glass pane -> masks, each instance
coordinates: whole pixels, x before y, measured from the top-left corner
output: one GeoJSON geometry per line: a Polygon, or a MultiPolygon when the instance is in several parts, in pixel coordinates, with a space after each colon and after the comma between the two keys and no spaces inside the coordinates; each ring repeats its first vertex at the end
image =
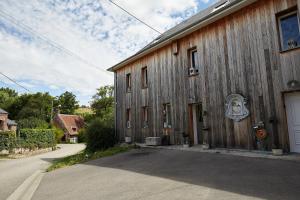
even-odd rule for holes
{"type": "Polygon", "coordinates": [[[300,41],[299,24],[298,17],[296,13],[294,14],[280,19],[280,23],[282,34],[282,40],[283,50],[288,50],[286,49],[294,48],[300,45],[300,41]]]}
{"type": "Polygon", "coordinates": [[[197,51],[192,51],[192,66],[193,68],[197,68],[197,51]]]}

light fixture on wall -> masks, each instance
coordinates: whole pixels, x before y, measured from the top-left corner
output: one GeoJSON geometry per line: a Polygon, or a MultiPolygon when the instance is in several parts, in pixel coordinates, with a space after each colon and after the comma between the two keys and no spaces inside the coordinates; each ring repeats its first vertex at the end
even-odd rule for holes
{"type": "Polygon", "coordinates": [[[300,85],[299,81],[295,80],[292,80],[287,83],[288,88],[299,88],[300,86],[300,85]]]}

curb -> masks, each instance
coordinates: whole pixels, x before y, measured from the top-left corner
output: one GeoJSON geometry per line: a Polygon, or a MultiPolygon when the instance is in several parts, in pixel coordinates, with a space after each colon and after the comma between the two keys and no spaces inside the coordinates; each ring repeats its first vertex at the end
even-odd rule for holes
{"type": "Polygon", "coordinates": [[[181,151],[196,152],[202,153],[217,154],[228,155],[244,157],[253,158],[260,158],[267,159],[278,160],[291,161],[300,162],[300,155],[289,155],[275,156],[270,154],[266,154],[255,152],[253,152],[249,151],[250,152],[244,151],[234,150],[214,149],[205,150],[193,148],[176,147],[168,146],[147,146],[143,144],[136,144],[142,148],[158,149],[175,150],[181,151]]]}
{"type": "Polygon", "coordinates": [[[38,170],[29,177],[6,199],[9,200],[31,200],[31,199],[39,185],[44,175],[44,173],[40,170],[38,170]]]}

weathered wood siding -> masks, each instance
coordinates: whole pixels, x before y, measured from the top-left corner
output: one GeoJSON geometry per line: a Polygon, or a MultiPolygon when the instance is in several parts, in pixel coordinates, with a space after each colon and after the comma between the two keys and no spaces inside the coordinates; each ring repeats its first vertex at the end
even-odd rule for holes
{"type": "Polygon", "coordinates": [[[287,151],[289,147],[287,124],[282,92],[289,90],[287,82],[291,80],[300,81],[300,49],[281,53],[275,14],[286,9],[297,5],[297,0],[261,0],[229,16],[195,32],[177,41],[179,48],[178,54],[174,55],[172,51],[172,44],[144,57],[133,63],[117,71],[116,89],[117,95],[117,132],[122,138],[127,134],[132,136],[135,141],[141,141],[148,136],[159,136],[163,134],[163,118],[162,111],[164,103],[170,103],[172,108],[172,127],[170,131],[172,143],[176,144],[181,142],[181,131],[188,132],[188,104],[202,102],[204,113],[204,125],[209,127],[209,131],[204,135],[204,139],[213,147],[256,149],[256,144],[253,134],[252,125],[260,121],[264,121],[271,136],[269,142],[268,148],[271,149],[273,144],[278,144],[287,151]],[[250,116],[240,122],[235,122],[225,117],[224,102],[226,97],[232,93],[237,93],[241,94],[249,99],[248,107],[250,111],[250,116]],[[188,49],[197,46],[200,65],[200,73],[196,76],[188,76],[188,49]],[[141,106],[149,106],[150,118],[148,128],[142,129],[141,106]],[[148,67],[149,85],[147,89],[142,89],[141,76],[141,71],[144,66],[148,67]],[[126,129],[126,108],[132,108],[132,129],[126,129]],[[126,93],[126,73],[131,73],[132,79],[132,93],[126,93]],[[271,118],[276,118],[278,123],[269,123],[271,118]]]}

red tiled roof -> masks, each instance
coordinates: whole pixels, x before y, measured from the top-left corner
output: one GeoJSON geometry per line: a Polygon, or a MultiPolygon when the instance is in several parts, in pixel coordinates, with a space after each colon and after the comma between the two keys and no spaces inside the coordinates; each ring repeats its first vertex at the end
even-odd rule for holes
{"type": "Polygon", "coordinates": [[[60,127],[66,130],[69,135],[77,135],[79,130],[79,129],[83,128],[84,124],[84,119],[82,117],[75,115],[58,114],[55,120],[58,120],[62,123],[58,123],[60,124],[64,126],[65,127],[60,127]]]}

